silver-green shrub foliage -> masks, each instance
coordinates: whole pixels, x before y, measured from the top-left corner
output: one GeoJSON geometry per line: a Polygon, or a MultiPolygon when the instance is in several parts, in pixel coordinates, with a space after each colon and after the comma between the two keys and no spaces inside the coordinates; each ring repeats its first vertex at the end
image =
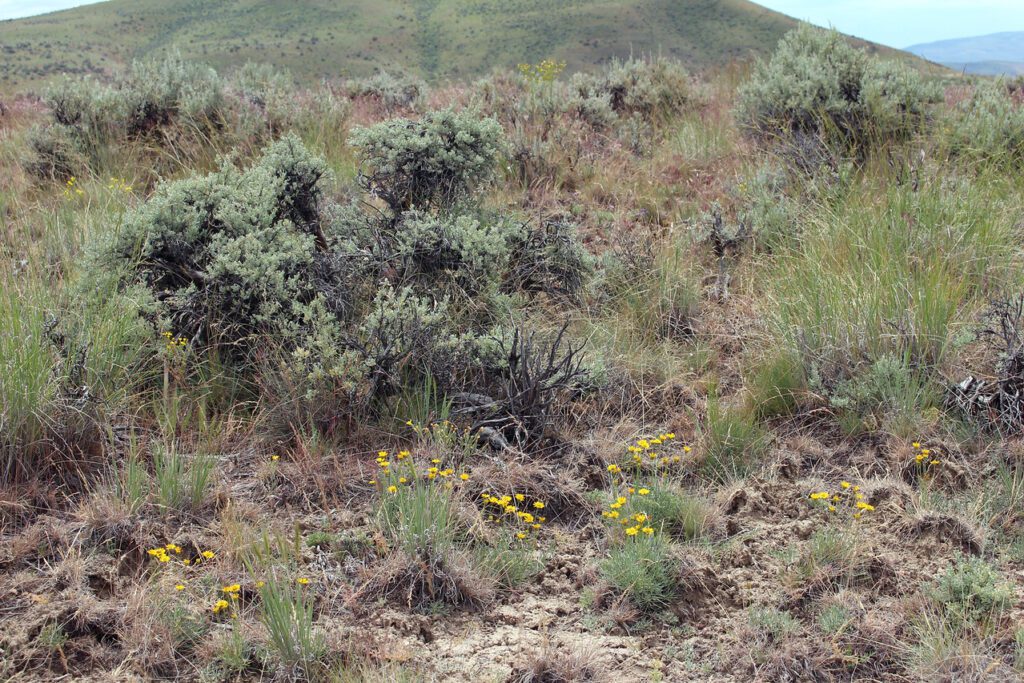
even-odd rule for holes
{"type": "Polygon", "coordinates": [[[604,102],[618,116],[637,114],[649,119],[678,113],[692,101],[692,91],[688,74],[678,63],[664,59],[650,60],[631,59],[624,61],[615,59],[599,74],[576,73],[570,83],[576,95],[578,106],[582,114],[604,122],[607,118],[604,108],[604,102]]]}
{"type": "Polygon", "coordinates": [[[257,164],[245,171],[228,164],[208,175],[164,184],[147,203],[128,216],[112,250],[119,260],[134,264],[133,277],[155,295],[174,330],[200,340],[220,343],[242,351],[261,335],[298,336],[308,325],[304,308],[317,298],[310,275],[318,256],[320,227],[317,223],[322,181],[326,174],[325,162],[309,155],[295,137],[287,137],[271,145],[257,164]]]}
{"type": "Polygon", "coordinates": [[[49,88],[44,95],[44,101],[50,110],[52,122],[36,130],[30,142],[33,154],[26,167],[38,177],[66,177],[96,166],[103,155],[119,142],[144,136],[150,136],[174,125],[205,135],[223,126],[229,107],[222,81],[212,68],[185,60],[175,53],[165,57],[135,61],[129,71],[110,85],[102,84],[90,78],[65,78],[49,88]]]}
{"type": "Polygon", "coordinates": [[[985,622],[996,622],[1013,603],[1013,590],[996,568],[981,558],[975,557],[961,557],[944,573],[937,578],[931,590],[932,597],[942,605],[947,616],[957,628],[985,622]]]}
{"type": "Polygon", "coordinates": [[[770,138],[782,135],[815,136],[828,143],[859,146],[883,139],[903,137],[920,128],[926,117],[928,105],[939,99],[939,89],[925,83],[916,72],[900,64],[880,62],[853,46],[838,32],[804,26],[785,35],[769,62],[759,61],[750,80],[740,88],[737,118],[746,129],[760,137],[770,138]]]}
{"type": "Polygon", "coordinates": [[[417,109],[422,103],[428,91],[427,85],[422,79],[407,74],[393,75],[387,72],[381,72],[371,77],[351,80],[346,83],[346,88],[350,96],[376,99],[388,111],[399,109],[417,109]]]}
{"type": "Polygon", "coordinates": [[[129,134],[140,134],[177,120],[202,129],[216,128],[226,105],[223,83],[215,70],[208,66],[185,60],[178,54],[171,54],[162,59],[147,59],[134,61],[128,76],[121,85],[120,91],[126,102],[127,116],[126,123],[129,134]]]}
{"type": "MultiPolygon", "coordinates": [[[[379,129],[370,136],[387,150],[387,158],[407,160],[390,179],[405,189],[410,175],[427,168],[415,182],[425,207],[393,213],[364,211],[357,202],[341,207],[325,199],[326,164],[290,134],[269,145],[247,170],[227,163],[214,173],[163,184],[148,202],[130,214],[106,253],[128,273],[123,286],[145,288],[151,295],[162,328],[226,351],[225,357],[246,373],[254,367],[251,361],[272,351],[283,365],[272,382],[262,374],[267,390],[280,393],[291,407],[303,406],[306,414],[340,411],[394,391],[427,372],[445,387],[463,386],[499,366],[508,332],[502,327],[525,284],[521,272],[558,274],[584,260],[571,232],[559,229],[536,241],[523,222],[477,210],[473,213],[454,213],[454,197],[465,198],[494,165],[501,138],[494,122],[443,111],[422,128],[439,145],[424,147],[416,134],[383,141],[379,129]],[[435,123],[447,133],[436,138],[429,134],[435,123]],[[432,177],[442,188],[424,186],[432,177]]],[[[380,191],[394,197],[385,175],[377,175],[380,191]]]]}
{"type": "Polygon", "coordinates": [[[1024,106],[1014,101],[1004,81],[979,82],[969,98],[959,104],[948,118],[944,129],[949,138],[952,153],[967,158],[1019,165],[1024,162],[1024,106]]]}
{"type": "Polygon", "coordinates": [[[472,287],[507,271],[514,246],[525,238],[524,225],[504,217],[483,221],[471,215],[439,216],[413,211],[403,214],[395,229],[396,255],[401,260],[407,272],[426,273],[443,270],[458,274],[464,286],[472,287]]]}
{"type": "Polygon", "coordinates": [[[457,112],[450,109],[426,113],[420,120],[395,119],[353,131],[351,143],[363,159],[361,174],[365,188],[372,194],[381,198],[397,214],[410,209],[447,209],[469,196],[474,189],[493,178],[503,132],[497,121],[491,118],[482,118],[469,111],[457,112]]]}

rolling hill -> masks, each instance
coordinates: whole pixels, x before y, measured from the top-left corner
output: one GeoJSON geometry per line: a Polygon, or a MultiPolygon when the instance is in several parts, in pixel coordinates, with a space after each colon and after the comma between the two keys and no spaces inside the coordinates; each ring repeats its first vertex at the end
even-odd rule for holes
{"type": "Polygon", "coordinates": [[[959,71],[984,75],[1024,75],[1024,32],[1004,32],[983,36],[969,37],[916,45],[908,47],[907,51],[959,71]]]}
{"type": "Polygon", "coordinates": [[[566,60],[569,70],[582,70],[615,56],[661,53],[697,68],[722,63],[734,58],[766,54],[798,21],[745,0],[409,0],[290,0],[286,2],[261,2],[257,0],[113,0],[36,17],[0,22],[0,90],[34,89],[57,73],[104,73],[147,53],[176,47],[183,55],[224,69],[249,61],[270,62],[289,70],[306,84],[322,78],[369,74],[381,69],[405,68],[432,81],[479,76],[496,67],[549,58],[566,60]]]}

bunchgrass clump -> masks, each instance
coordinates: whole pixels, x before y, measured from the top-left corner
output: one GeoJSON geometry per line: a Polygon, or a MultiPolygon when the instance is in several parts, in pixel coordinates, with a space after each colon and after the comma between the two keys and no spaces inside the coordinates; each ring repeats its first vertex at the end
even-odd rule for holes
{"type": "MultiPolygon", "coordinates": [[[[474,508],[467,508],[460,500],[459,491],[472,479],[468,471],[459,472],[436,457],[421,463],[421,457],[405,450],[393,454],[381,450],[377,460],[380,470],[374,482],[380,495],[377,507],[378,522],[385,536],[392,544],[392,559],[388,567],[374,581],[376,591],[386,596],[399,596],[410,605],[424,610],[433,605],[471,605],[490,601],[495,590],[514,587],[541,569],[539,558],[531,550],[545,521],[545,503],[522,494],[481,494],[485,517],[474,508]],[[487,530],[475,528],[476,523],[486,524],[487,530]]],[[[432,434],[438,430],[417,428],[419,434],[432,434]]]]}
{"type": "Polygon", "coordinates": [[[779,255],[770,267],[774,295],[771,318],[775,347],[799,358],[809,385],[816,393],[832,397],[833,406],[854,433],[876,421],[899,433],[910,434],[919,424],[918,414],[938,403],[931,370],[945,366],[963,322],[963,310],[982,310],[991,294],[1002,289],[1010,279],[1015,258],[1012,250],[1014,214],[1004,200],[1009,189],[999,181],[983,184],[926,179],[916,191],[905,186],[876,187],[876,181],[865,177],[835,207],[822,206],[806,226],[796,249],[779,255]]]}
{"type": "Polygon", "coordinates": [[[175,445],[166,446],[158,445],[153,449],[154,489],[157,504],[167,513],[199,511],[205,503],[216,466],[216,459],[207,455],[197,455],[189,456],[181,453],[175,445]]]}
{"type": "Polygon", "coordinates": [[[600,563],[600,575],[614,593],[626,599],[638,609],[645,612],[654,612],[669,606],[679,586],[679,567],[670,542],[660,534],[639,533],[627,537],[609,551],[609,555],[600,563]]]}
{"type": "Polygon", "coordinates": [[[801,627],[799,621],[787,611],[765,606],[756,606],[749,610],[748,617],[750,626],[759,637],[773,643],[778,643],[799,631],[801,627]]]}
{"type": "Polygon", "coordinates": [[[267,630],[271,647],[283,669],[292,673],[301,672],[308,677],[327,651],[324,636],[315,622],[313,589],[309,587],[309,581],[297,580],[271,579],[264,581],[259,589],[259,604],[260,620],[267,630]]]}
{"type": "Polygon", "coordinates": [[[707,400],[706,421],[699,427],[700,443],[700,471],[707,478],[718,483],[726,483],[744,478],[759,466],[759,457],[768,446],[769,435],[743,406],[723,406],[714,386],[709,393],[707,400]]]}

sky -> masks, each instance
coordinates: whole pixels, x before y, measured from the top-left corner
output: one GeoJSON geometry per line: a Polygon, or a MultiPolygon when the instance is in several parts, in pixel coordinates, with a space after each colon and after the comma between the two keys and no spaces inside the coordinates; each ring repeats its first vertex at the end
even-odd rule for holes
{"type": "Polygon", "coordinates": [[[833,26],[843,32],[894,47],[902,48],[917,44],[953,38],[977,36],[1006,31],[1024,31],[1024,0],[758,0],[761,4],[791,16],[824,26],[833,26]]]}
{"type": "MultiPolygon", "coordinates": [[[[759,0],[761,4],[794,17],[824,26],[833,26],[841,31],[898,48],[950,38],[967,37],[1006,31],[1024,31],[1024,0],[759,0]]],[[[20,17],[91,3],[96,0],[0,0],[0,19],[20,17]]]]}
{"type": "Polygon", "coordinates": [[[98,0],[0,0],[0,20],[35,15],[81,5],[89,4],[98,0]]]}

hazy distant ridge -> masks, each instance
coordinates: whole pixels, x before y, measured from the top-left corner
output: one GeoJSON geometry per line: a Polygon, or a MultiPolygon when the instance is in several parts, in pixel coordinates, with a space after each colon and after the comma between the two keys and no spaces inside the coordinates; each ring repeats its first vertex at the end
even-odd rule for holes
{"type": "Polygon", "coordinates": [[[1005,32],[988,35],[953,39],[910,46],[907,51],[951,68],[972,73],[988,75],[1024,75],[1024,31],[1018,32],[1005,32]]]}

